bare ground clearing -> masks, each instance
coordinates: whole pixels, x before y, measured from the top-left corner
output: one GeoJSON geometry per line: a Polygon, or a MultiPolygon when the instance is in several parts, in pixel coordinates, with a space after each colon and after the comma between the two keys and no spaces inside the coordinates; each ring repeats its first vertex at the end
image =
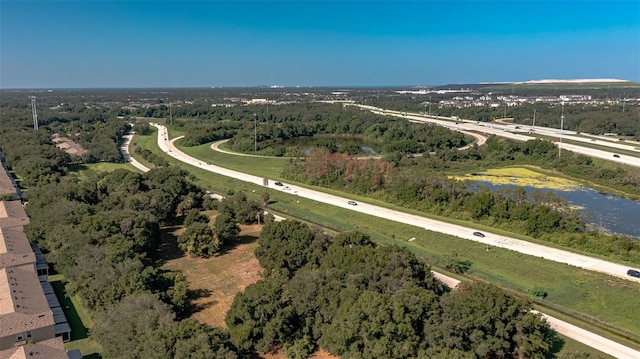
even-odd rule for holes
{"type": "MultiPolygon", "coordinates": [[[[191,318],[211,326],[226,327],[224,320],[226,313],[233,301],[235,294],[260,279],[263,270],[255,257],[254,252],[262,226],[256,225],[241,226],[240,239],[236,245],[226,248],[217,256],[207,259],[191,257],[183,253],[177,246],[174,238],[180,235],[183,229],[179,227],[165,229],[163,237],[165,242],[160,249],[162,258],[165,262],[161,268],[174,271],[181,271],[185,276],[189,284],[189,290],[193,294],[192,302],[194,309],[191,318]]],[[[259,353],[259,359],[286,359],[281,350],[273,353],[259,353]]],[[[325,351],[319,350],[310,357],[310,359],[340,359],[325,351]]]]}
{"type": "MultiPolygon", "coordinates": [[[[262,269],[253,253],[257,245],[257,240],[262,226],[254,225],[252,226],[241,226],[242,230],[237,244],[223,249],[220,255],[205,259],[187,256],[178,248],[174,240],[167,241],[161,249],[161,255],[166,261],[162,268],[174,271],[181,271],[185,276],[189,284],[188,288],[192,296],[192,303],[194,307],[191,317],[203,323],[216,327],[226,327],[224,320],[226,313],[233,301],[235,294],[260,279],[262,269]]],[[[178,236],[180,230],[176,230],[170,233],[166,233],[165,238],[169,238],[173,235],[178,236]]]]}

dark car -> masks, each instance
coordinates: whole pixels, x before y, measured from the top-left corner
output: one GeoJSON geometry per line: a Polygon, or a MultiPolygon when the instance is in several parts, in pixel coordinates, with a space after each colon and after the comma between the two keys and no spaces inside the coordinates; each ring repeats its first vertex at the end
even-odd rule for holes
{"type": "Polygon", "coordinates": [[[473,232],[473,235],[479,237],[485,237],[485,235],[481,232],[473,232]]]}
{"type": "Polygon", "coordinates": [[[357,206],[357,202],[351,200],[347,202],[349,203],[348,204],[353,206],[357,206]]]}
{"type": "Polygon", "coordinates": [[[638,278],[640,278],[640,271],[631,269],[630,268],[627,272],[627,275],[638,278]]]}
{"type": "Polygon", "coordinates": [[[620,155],[616,154],[614,154],[613,157],[616,158],[620,158],[620,155]]]}
{"type": "Polygon", "coordinates": [[[276,186],[283,186],[282,182],[278,181],[274,183],[276,186]]]}

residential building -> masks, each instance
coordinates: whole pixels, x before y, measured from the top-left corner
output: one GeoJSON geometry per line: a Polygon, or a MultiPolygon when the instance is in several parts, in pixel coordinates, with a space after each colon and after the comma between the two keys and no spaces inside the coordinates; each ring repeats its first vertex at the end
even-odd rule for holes
{"type": "MultiPolygon", "coordinates": [[[[38,344],[44,341],[58,337],[60,342],[69,341],[71,330],[60,304],[48,279],[48,266],[40,250],[37,246],[30,243],[24,231],[23,225],[28,223],[29,219],[23,207],[19,201],[0,201],[0,357],[18,358],[25,352],[13,349],[33,343],[38,344]],[[5,351],[11,351],[10,355],[5,351]]],[[[48,346],[44,344],[42,348],[37,346],[33,347],[38,352],[48,353],[48,346]]],[[[27,353],[35,352],[30,349],[27,353]]],[[[67,354],[62,350],[61,354],[67,354]]]]}
{"type": "Polygon", "coordinates": [[[64,344],[60,338],[53,338],[35,343],[29,343],[25,345],[2,351],[0,351],[0,359],[71,359],[82,358],[82,356],[77,349],[69,352],[64,349],[64,344]]]}
{"type": "Polygon", "coordinates": [[[32,264],[5,268],[0,268],[0,324],[0,350],[4,350],[25,344],[29,341],[38,342],[55,337],[53,313],[48,304],[32,264]]]}

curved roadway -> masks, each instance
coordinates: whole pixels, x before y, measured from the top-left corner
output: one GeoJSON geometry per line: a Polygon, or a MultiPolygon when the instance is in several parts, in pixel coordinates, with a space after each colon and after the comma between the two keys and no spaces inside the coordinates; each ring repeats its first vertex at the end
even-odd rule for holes
{"type": "Polygon", "coordinates": [[[121,145],[119,149],[123,156],[125,160],[125,162],[130,163],[135,167],[139,169],[144,172],[150,171],[148,168],[131,156],[128,150],[128,147],[133,137],[134,132],[132,132],[123,136],[124,140],[121,145]]]}
{"type": "MultiPolygon", "coordinates": [[[[545,258],[608,274],[627,279],[634,279],[621,274],[627,267],[561,250],[546,247],[507,237],[490,234],[483,238],[477,237],[472,234],[473,229],[429,219],[363,203],[356,206],[347,205],[347,199],[297,186],[284,184],[276,188],[287,192],[317,201],[408,224],[421,226],[428,230],[450,234],[499,247],[515,250],[545,258]]],[[[576,340],[610,355],[624,359],[635,359],[640,358],[640,352],[550,316],[542,313],[554,330],[561,334],[576,340]]],[[[177,138],[169,140],[166,127],[151,123],[158,128],[158,146],[170,156],[193,166],[226,176],[263,186],[264,178],[209,164],[186,154],[175,147],[174,142],[177,138]]],[[[460,281],[439,273],[433,273],[437,278],[452,288],[460,281]]]]}
{"type": "MultiPolygon", "coordinates": [[[[629,277],[626,273],[629,267],[624,265],[530,242],[488,232],[484,232],[485,237],[479,237],[472,234],[475,230],[471,228],[427,218],[420,216],[365,203],[361,203],[355,206],[347,204],[349,199],[290,184],[284,184],[283,186],[270,188],[283,191],[320,202],[356,211],[370,215],[424,228],[428,230],[447,234],[493,246],[508,249],[522,253],[582,268],[607,274],[628,280],[640,282],[640,278],[629,277]]],[[[158,144],[161,149],[169,155],[181,161],[200,168],[226,176],[263,186],[265,178],[236,171],[210,164],[179,151],[173,143],[176,139],[168,140],[166,127],[153,124],[159,129],[158,144]]]]}
{"type": "Polygon", "coordinates": [[[387,115],[404,118],[410,121],[434,123],[450,129],[462,131],[474,131],[498,136],[520,141],[526,141],[533,140],[536,133],[544,134],[587,144],[593,144],[610,148],[610,151],[577,145],[558,142],[555,143],[559,148],[568,150],[588,156],[625,164],[636,167],[640,167],[640,143],[635,141],[619,141],[615,142],[604,136],[588,136],[589,138],[577,135],[576,131],[570,131],[544,127],[535,127],[533,132],[530,126],[517,125],[519,129],[515,129],[515,125],[509,125],[479,122],[461,119],[456,119],[448,117],[419,115],[405,112],[388,110],[367,105],[354,105],[380,115],[387,115]],[[618,154],[615,150],[622,150],[638,152],[637,155],[618,154]]]}

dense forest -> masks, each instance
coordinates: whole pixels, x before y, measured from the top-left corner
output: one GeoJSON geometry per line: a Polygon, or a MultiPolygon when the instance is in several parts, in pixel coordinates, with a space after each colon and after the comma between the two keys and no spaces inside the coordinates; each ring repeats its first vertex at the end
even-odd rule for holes
{"type": "Polygon", "coordinates": [[[239,348],[267,351],[281,347],[289,358],[306,358],[318,347],[344,358],[547,358],[554,341],[554,334],[540,317],[529,312],[530,304],[507,295],[497,288],[487,284],[464,284],[449,293],[431,275],[428,267],[407,250],[392,246],[376,246],[364,233],[346,232],[332,238],[299,222],[286,221],[265,226],[261,234],[256,255],[265,271],[261,280],[237,295],[226,319],[232,342],[239,348]]]}
{"type": "MultiPolygon", "coordinates": [[[[265,107],[223,108],[211,111],[210,115],[217,116],[217,121],[198,119],[181,119],[174,122],[175,128],[185,132],[184,146],[193,146],[222,139],[230,139],[229,144],[233,150],[241,152],[253,152],[257,149],[259,154],[273,156],[288,156],[304,153],[304,149],[284,147],[281,142],[294,139],[324,136],[337,136],[347,138],[357,138],[375,143],[382,148],[381,152],[395,152],[418,153],[446,148],[462,147],[471,141],[462,134],[433,125],[414,123],[378,115],[354,107],[341,104],[308,103],[269,107],[268,114],[265,107]],[[255,121],[256,126],[255,131],[252,110],[257,111],[255,121]]],[[[315,146],[323,146],[335,152],[354,154],[361,154],[362,150],[357,146],[348,146],[336,147],[336,140],[315,143],[315,146]]]]}

